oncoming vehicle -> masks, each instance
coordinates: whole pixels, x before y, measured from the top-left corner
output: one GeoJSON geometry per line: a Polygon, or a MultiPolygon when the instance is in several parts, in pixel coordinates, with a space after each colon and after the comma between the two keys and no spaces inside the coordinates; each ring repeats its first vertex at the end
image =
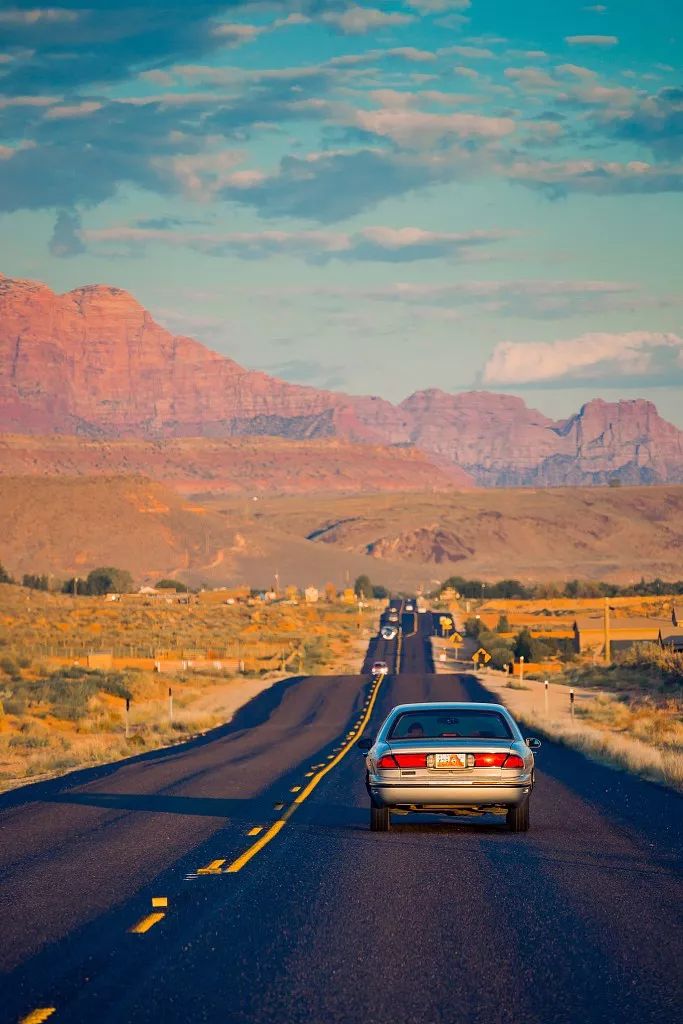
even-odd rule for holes
{"type": "Polygon", "coordinates": [[[360,739],[358,748],[366,752],[366,783],[371,803],[371,830],[389,831],[392,811],[451,815],[496,813],[505,815],[509,829],[516,833],[529,829],[529,802],[535,781],[533,752],[542,744],[535,738],[525,739],[515,721],[504,707],[498,704],[451,702],[398,705],[392,710],[380,728],[375,740],[360,739]]]}
{"type": "Polygon", "coordinates": [[[398,630],[396,626],[391,624],[386,624],[382,626],[380,633],[382,638],[389,641],[395,639],[398,634],[398,630]]]}
{"type": "Polygon", "coordinates": [[[398,623],[399,619],[399,611],[391,607],[386,614],[386,621],[389,623],[398,623]]]}
{"type": "Polygon", "coordinates": [[[384,675],[388,673],[388,667],[385,661],[375,661],[371,668],[371,675],[375,678],[381,675],[384,675]]]}

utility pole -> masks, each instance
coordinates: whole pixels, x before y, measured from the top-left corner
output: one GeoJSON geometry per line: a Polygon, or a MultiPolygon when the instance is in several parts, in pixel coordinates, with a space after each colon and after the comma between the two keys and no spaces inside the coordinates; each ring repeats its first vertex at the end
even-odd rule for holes
{"type": "Polygon", "coordinates": [[[172,725],[173,723],[173,694],[172,689],[170,686],[168,689],[169,715],[169,724],[172,725]]]}
{"type": "Polygon", "coordinates": [[[610,613],[609,598],[605,596],[604,607],[604,649],[605,665],[611,665],[611,645],[610,622],[610,613]]]}

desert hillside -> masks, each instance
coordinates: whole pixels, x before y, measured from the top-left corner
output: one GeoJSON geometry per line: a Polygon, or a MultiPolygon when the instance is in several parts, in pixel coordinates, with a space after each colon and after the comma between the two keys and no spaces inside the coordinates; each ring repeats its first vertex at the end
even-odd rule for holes
{"type": "Polygon", "coordinates": [[[208,512],[201,506],[185,502],[180,496],[155,482],[135,477],[107,477],[83,479],[61,479],[0,477],[0,517],[2,524],[0,559],[17,577],[28,572],[49,573],[59,577],[84,576],[95,566],[109,565],[130,569],[139,582],[174,574],[182,574],[221,565],[229,556],[231,547],[239,543],[218,514],[208,512]]]}
{"type": "Polygon", "coordinates": [[[241,496],[207,495],[199,501],[185,498],[157,482],[131,477],[23,477],[0,477],[0,517],[3,523],[0,559],[14,574],[51,572],[57,576],[85,575],[94,566],[108,564],[130,570],[140,583],[171,574],[191,583],[271,585],[275,571],[283,582],[320,585],[331,579],[339,585],[361,573],[396,589],[426,587],[453,574],[492,580],[513,576],[527,581],[590,578],[625,583],[645,578],[683,579],[683,486],[601,488],[492,490],[354,495],[321,494],[262,496],[256,502],[241,496]]]}
{"type": "Polygon", "coordinates": [[[665,579],[683,578],[683,486],[654,487],[482,490],[445,495],[415,494],[336,498],[276,498],[259,502],[257,518],[241,519],[238,506],[216,501],[247,541],[239,560],[245,574],[259,576],[262,560],[250,555],[251,539],[276,553],[279,539],[281,561],[291,560],[293,567],[303,565],[313,574],[318,563],[334,552],[340,566],[359,566],[378,582],[405,581],[405,585],[441,580],[453,574],[492,580],[513,576],[524,580],[603,579],[624,583],[660,576],[665,579]]]}
{"type": "Polygon", "coordinates": [[[475,486],[471,477],[458,467],[442,463],[438,467],[425,452],[410,446],[359,445],[337,440],[294,441],[272,437],[229,439],[185,438],[150,441],[132,439],[105,441],[59,435],[44,437],[0,434],[0,474],[5,476],[88,477],[138,474],[166,484],[181,494],[292,494],[313,492],[356,493],[360,492],[442,490],[475,486]]]}

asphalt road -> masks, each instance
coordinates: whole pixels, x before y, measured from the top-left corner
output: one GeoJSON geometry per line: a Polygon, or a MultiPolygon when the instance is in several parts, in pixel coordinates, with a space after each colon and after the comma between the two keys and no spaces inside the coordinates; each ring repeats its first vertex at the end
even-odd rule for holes
{"type": "Polygon", "coordinates": [[[510,835],[500,819],[395,818],[391,833],[370,833],[362,760],[349,735],[369,715],[368,734],[395,703],[419,699],[488,699],[474,676],[431,674],[425,641],[431,617],[419,615],[414,634],[403,638],[399,667],[371,697],[367,676],[292,679],[259,696],[213,739],[0,797],[0,961],[4,969],[0,1017],[14,1022],[34,1010],[55,1008],[54,1022],[305,1022],[391,1024],[451,1022],[672,1022],[681,1016],[681,799],[672,793],[588,761],[577,753],[546,743],[539,754],[530,833],[510,835]],[[160,917],[141,935],[128,930],[149,916],[153,896],[168,899],[160,917]],[[272,834],[272,839],[242,866],[242,856],[272,834]]]}

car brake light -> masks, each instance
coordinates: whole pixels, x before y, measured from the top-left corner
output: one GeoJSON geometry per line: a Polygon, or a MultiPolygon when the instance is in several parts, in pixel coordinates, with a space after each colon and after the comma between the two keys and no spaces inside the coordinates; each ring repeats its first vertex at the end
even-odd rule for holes
{"type": "Polygon", "coordinates": [[[393,756],[400,768],[410,768],[427,767],[427,757],[426,753],[398,753],[393,756]]]}
{"type": "Polygon", "coordinates": [[[399,753],[394,755],[388,754],[383,756],[378,760],[377,765],[378,769],[389,769],[426,767],[427,763],[427,755],[424,753],[399,753]]]}
{"type": "Polygon", "coordinates": [[[509,754],[505,760],[502,767],[506,769],[520,769],[524,768],[524,760],[518,754],[509,754]]]}
{"type": "Polygon", "coordinates": [[[488,753],[475,753],[474,758],[474,767],[482,768],[483,767],[503,767],[507,757],[507,753],[490,752],[488,753]]]}

